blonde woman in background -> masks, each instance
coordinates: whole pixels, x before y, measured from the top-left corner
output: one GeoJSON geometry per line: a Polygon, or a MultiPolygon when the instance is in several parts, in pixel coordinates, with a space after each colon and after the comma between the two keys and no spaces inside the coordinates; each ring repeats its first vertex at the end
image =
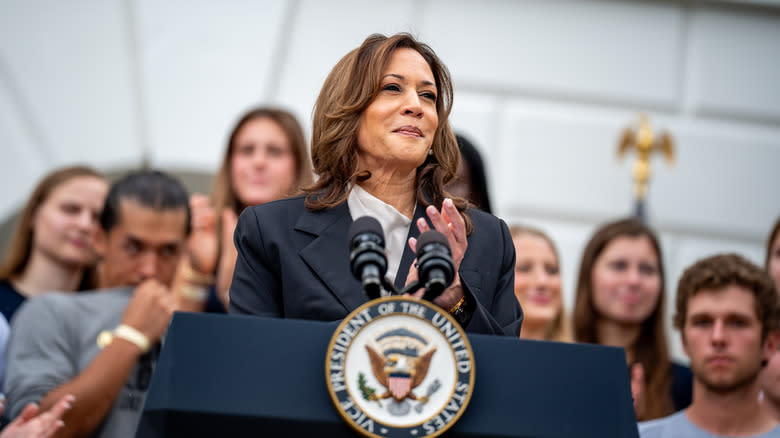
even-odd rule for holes
{"type": "Polygon", "coordinates": [[[514,242],[516,257],[514,292],[524,312],[524,321],[520,336],[524,339],[547,340],[566,342],[572,342],[571,328],[568,317],[564,309],[561,290],[560,265],[559,255],[551,238],[539,229],[518,225],[510,227],[510,232],[514,242]]]}

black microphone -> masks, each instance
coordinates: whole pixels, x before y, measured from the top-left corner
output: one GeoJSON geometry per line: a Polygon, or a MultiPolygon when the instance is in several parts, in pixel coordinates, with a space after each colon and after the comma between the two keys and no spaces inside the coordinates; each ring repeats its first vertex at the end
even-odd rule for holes
{"type": "Polygon", "coordinates": [[[428,230],[420,235],[417,241],[416,252],[419,283],[425,287],[424,299],[431,301],[440,295],[452,282],[454,278],[454,265],[452,259],[450,247],[446,237],[438,231],[434,230],[428,230]]]}
{"type": "Polygon", "coordinates": [[[370,299],[379,298],[383,286],[387,282],[383,279],[387,271],[387,261],[384,251],[385,242],[382,226],[375,218],[368,216],[362,216],[354,221],[349,228],[350,256],[350,264],[352,273],[362,284],[363,289],[370,299]]]}

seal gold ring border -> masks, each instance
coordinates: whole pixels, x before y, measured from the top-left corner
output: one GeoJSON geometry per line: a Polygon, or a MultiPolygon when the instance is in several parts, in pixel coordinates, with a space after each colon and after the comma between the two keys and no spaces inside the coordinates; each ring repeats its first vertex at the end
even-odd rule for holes
{"type": "MultiPolygon", "coordinates": [[[[465,411],[473,394],[475,376],[474,355],[466,333],[457,321],[445,311],[428,301],[408,296],[390,296],[373,300],[363,304],[344,318],[335,331],[328,346],[325,361],[325,378],[329,395],[340,417],[354,430],[365,436],[380,438],[385,438],[399,435],[417,437],[437,437],[445,432],[456,423],[465,411]],[[404,302],[425,307],[446,320],[457,332],[467,351],[471,369],[465,373],[461,373],[456,366],[455,375],[455,387],[459,383],[461,375],[468,373],[468,388],[465,393],[459,408],[444,425],[429,434],[422,433],[418,434],[416,429],[421,423],[401,427],[385,424],[372,418],[379,426],[383,430],[383,434],[377,434],[365,429],[347,413],[341,404],[338,394],[345,391],[348,397],[356,398],[345,388],[336,391],[331,377],[333,371],[331,367],[333,352],[339,337],[350,323],[366,311],[381,305],[396,302],[404,302]]],[[[451,354],[456,354],[449,337],[428,318],[398,310],[402,306],[391,306],[395,309],[371,318],[361,326],[351,335],[347,344],[342,365],[346,360],[346,355],[359,333],[374,320],[383,319],[389,316],[402,316],[411,317],[425,321],[441,333],[451,349],[451,354]]],[[[369,416],[354,403],[354,407],[359,410],[362,416],[358,421],[369,416]]],[[[443,409],[434,414],[431,419],[438,417],[445,410],[443,409]]],[[[453,401],[454,387],[449,399],[453,401]]],[[[343,375],[346,380],[346,370],[342,369],[343,375]]]]}

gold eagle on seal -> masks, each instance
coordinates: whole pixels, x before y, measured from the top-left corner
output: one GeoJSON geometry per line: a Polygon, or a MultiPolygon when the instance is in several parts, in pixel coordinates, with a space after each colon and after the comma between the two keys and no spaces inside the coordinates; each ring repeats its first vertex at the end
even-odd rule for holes
{"type": "Polygon", "coordinates": [[[373,373],[379,383],[388,390],[382,395],[371,394],[371,400],[379,400],[392,397],[397,403],[407,398],[418,401],[423,404],[427,402],[430,394],[418,397],[411,391],[423,382],[427,374],[432,358],[437,348],[433,346],[421,354],[420,350],[427,347],[428,342],[421,336],[407,329],[402,328],[389,331],[379,336],[376,340],[381,352],[370,345],[365,346],[369,356],[373,373]]]}

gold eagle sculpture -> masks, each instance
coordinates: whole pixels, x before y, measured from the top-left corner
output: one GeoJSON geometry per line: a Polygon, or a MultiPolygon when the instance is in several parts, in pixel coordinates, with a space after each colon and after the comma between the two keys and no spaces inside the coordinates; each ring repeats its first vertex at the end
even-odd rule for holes
{"type": "Polygon", "coordinates": [[[640,114],[640,120],[638,128],[634,131],[630,126],[623,131],[618,147],[617,156],[620,160],[631,149],[636,150],[637,159],[633,167],[633,174],[635,182],[634,189],[636,199],[641,200],[646,199],[647,187],[651,172],[651,166],[650,159],[653,153],[658,152],[662,153],[669,164],[673,166],[675,159],[675,149],[673,137],[667,132],[663,132],[660,136],[656,137],[645,114],[640,114]]]}

